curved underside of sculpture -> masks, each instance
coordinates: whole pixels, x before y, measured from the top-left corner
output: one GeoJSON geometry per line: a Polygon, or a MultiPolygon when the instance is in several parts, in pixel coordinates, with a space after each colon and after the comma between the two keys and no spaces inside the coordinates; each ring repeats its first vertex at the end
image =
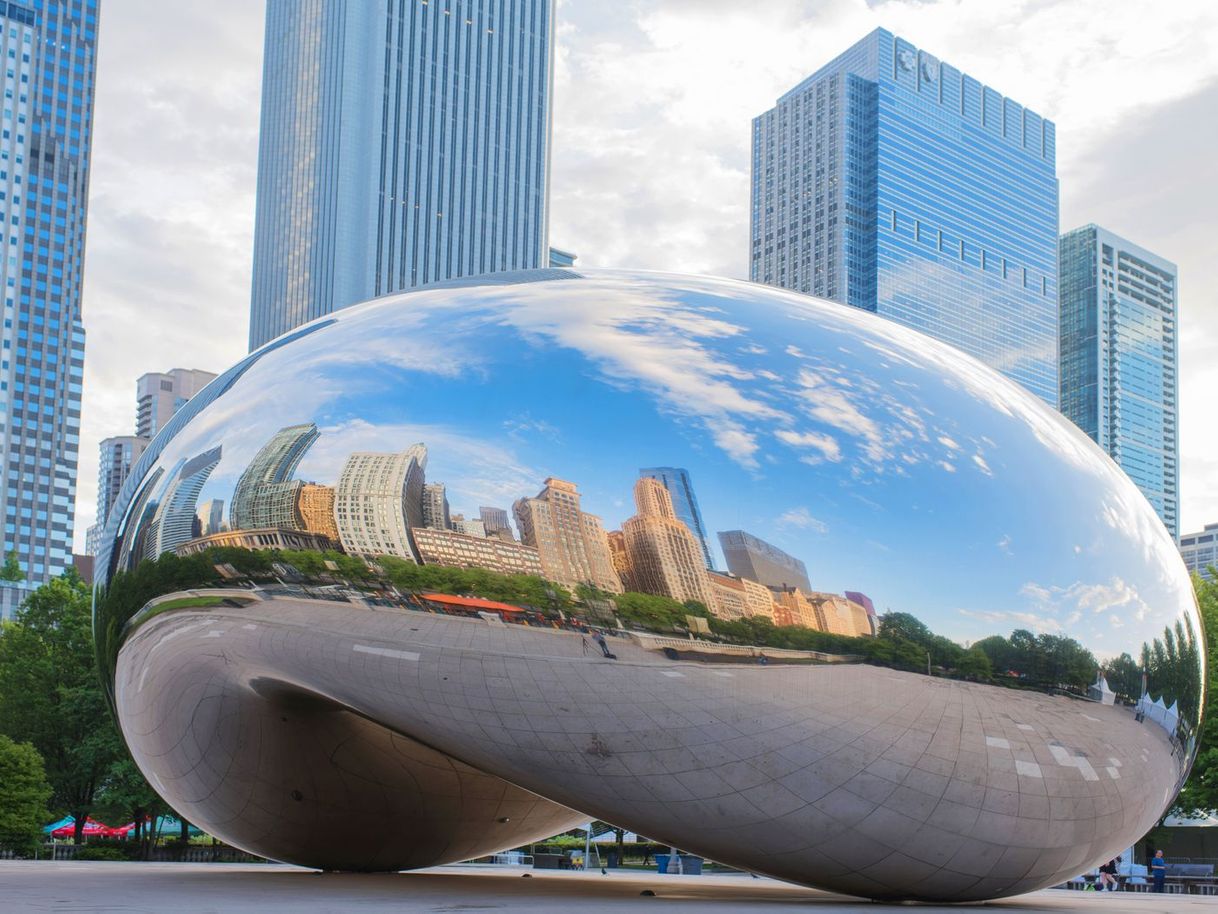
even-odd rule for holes
{"type": "Polygon", "coordinates": [[[321,600],[272,598],[232,606],[168,609],[139,626],[120,652],[116,682],[125,735],[139,763],[174,807],[227,841],[264,856],[328,869],[397,870],[460,860],[521,845],[596,817],[741,868],[875,898],[977,899],[1024,892],[1066,879],[1091,860],[1119,853],[1129,832],[1151,823],[1175,786],[1154,776],[1183,764],[1165,729],[1125,708],[1095,705],[1081,713],[1077,699],[932,678],[859,664],[751,664],[670,659],[641,640],[612,639],[616,661],[603,657],[578,633],[321,600]]]}

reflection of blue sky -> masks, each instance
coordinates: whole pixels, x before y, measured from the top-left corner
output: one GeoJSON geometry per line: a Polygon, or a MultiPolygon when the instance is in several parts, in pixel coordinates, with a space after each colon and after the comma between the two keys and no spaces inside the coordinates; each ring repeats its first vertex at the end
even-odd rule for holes
{"type": "Polygon", "coordinates": [[[428,480],[446,482],[452,509],[475,515],[480,504],[509,508],[516,497],[535,494],[548,474],[577,482],[587,509],[613,530],[633,512],[630,495],[638,466],[682,466],[689,471],[711,538],[716,531],[743,527],[805,561],[814,586],[827,591],[861,590],[883,609],[910,611],[944,634],[966,641],[1018,627],[1072,635],[1103,655],[1136,648],[1192,602],[1179,560],[1156,515],[1114,465],[1074,427],[1033,397],[967,357],[897,324],[793,294],[720,280],[603,273],[583,280],[448,288],[398,296],[340,313],[336,324],[265,356],[165,449],[164,464],[223,443],[223,458],[200,497],[227,499],[243,467],[279,427],[313,420],[322,434],[298,469],[299,478],[332,484],[350,451],[399,451],[420,440],[429,446],[428,480]]]}

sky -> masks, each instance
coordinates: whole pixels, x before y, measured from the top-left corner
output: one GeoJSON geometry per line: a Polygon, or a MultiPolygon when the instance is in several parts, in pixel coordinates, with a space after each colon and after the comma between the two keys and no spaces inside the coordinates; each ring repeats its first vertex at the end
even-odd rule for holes
{"type": "MultiPolygon", "coordinates": [[[[1095,221],[1179,265],[1182,532],[1218,520],[1218,427],[1212,406],[1218,384],[1218,166],[1218,54],[1218,5],[1198,1],[1160,4],[1149,18],[1139,4],[1092,0],[814,0],[744,4],[714,0],[598,3],[591,0],[558,0],[551,192],[551,242],[578,254],[581,267],[619,267],[747,277],[750,121],[790,87],[868,32],[881,25],[1056,122],[1062,230],[1095,221]]],[[[142,373],[182,367],[222,371],[246,352],[263,36],[262,5],[254,0],[166,3],[162,0],[104,0],[101,21],[84,304],[87,345],[76,529],[78,551],[95,511],[98,441],[133,431],[136,380],[142,373]]]]}

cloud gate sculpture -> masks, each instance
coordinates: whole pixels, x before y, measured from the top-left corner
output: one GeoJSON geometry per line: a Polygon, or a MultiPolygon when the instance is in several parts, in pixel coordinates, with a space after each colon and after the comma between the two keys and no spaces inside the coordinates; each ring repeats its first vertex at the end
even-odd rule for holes
{"type": "Polygon", "coordinates": [[[1067,420],[984,365],[901,326],[837,304],[741,282],[657,274],[543,270],[440,285],[351,307],[268,344],[222,375],[173,419],[131,474],[108,526],[95,614],[99,654],[125,739],[149,782],[185,817],[233,845],[279,860],[334,870],[396,870],[456,861],[529,843],[595,817],[739,868],[863,897],[960,901],[995,898],[1055,884],[1122,851],[1149,829],[1176,795],[1193,759],[1205,677],[1196,602],[1178,554],[1152,509],[1114,464],[1067,420]]]}

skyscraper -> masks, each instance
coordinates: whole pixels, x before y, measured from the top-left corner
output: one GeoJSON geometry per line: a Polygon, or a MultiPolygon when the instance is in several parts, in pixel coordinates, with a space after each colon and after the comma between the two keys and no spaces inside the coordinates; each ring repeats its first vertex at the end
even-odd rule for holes
{"type": "Polygon", "coordinates": [[[101,440],[99,447],[99,460],[96,522],[88,528],[85,551],[87,555],[96,555],[99,537],[111,510],[132,468],[147,447],[149,439],[138,436],[119,436],[101,440]]]}
{"type": "Polygon", "coordinates": [[[4,312],[0,366],[0,455],[5,481],[0,491],[0,512],[4,519],[3,555],[14,551],[27,583],[4,588],[0,616],[7,612],[23,587],[41,584],[71,566],[85,335],[81,309],[81,283],[85,248],[99,0],[29,0],[0,4],[0,51],[6,63],[3,131],[0,135],[0,211],[6,229],[0,237],[7,251],[0,259],[4,312]]]}
{"type": "Polygon", "coordinates": [[[137,380],[137,409],[136,436],[152,439],[178,410],[217,376],[213,373],[201,370],[176,368],[164,373],[147,373],[137,380]]]}
{"type": "Polygon", "coordinates": [[[198,515],[198,498],[204,485],[221,458],[222,448],[217,446],[180,464],[170,485],[160,502],[150,528],[153,532],[146,544],[144,558],[153,559],[166,552],[173,552],[183,543],[202,535],[202,520],[198,515]]]}
{"type": "Polygon", "coordinates": [[[1179,531],[1178,388],[1177,351],[1177,271],[1175,265],[1099,226],[1087,225],[1062,235],[1060,253],[1060,308],[1061,411],[1110,454],[1146,496],[1175,539],[1179,531]]]}
{"type": "Polygon", "coordinates": [[[806,594],[812,590],[804,563],[775,546],[742,530],[718,532],[718,536],[729,570],[733,575],[760,583],[772,588],[798,588],[806,594]]]}
{"type": "Polygon", "coordinates": [[[879,28],[792,89],[753,122],[750,275],[756,281],[828,298],[880,314],[953,345],[985,361],[1053,405],[1057,405],[1057,264],[1058,204],[1054,124],[890,33],[879,28]]]}
{"type": "Polygon", "coordinates": [[[709,610],[716,610],[717,602],[705,564],[703,545],[685,523],[677,517],[669,491],[660,480],[642,475],[634,485],[634,497],[637,513],[622,524],[631,585],[646,593],[666,596],[681,602],[692,600],[700,602],[709,610]]]}
{"type": "Polygon", "coordinates": [[[481,506],[479,510],[479,516],[483,523],[487,536],[496,536],[505,532],[510,540],[511,530],[509,515],[505,509],[493,507],[481,506]]]}
{"type": "Polygon", "coordinates": [[[1179,539],[1181,554],[1189,573],[1198,574],[1209,581],[1215,577],[1210,573],[1210,567],[1218,567],[1218,523],[1206,524],[1201,532],[1181,535],[1179,539]]]}
{"type": "Polygon", "coordinates": [[[580,505],[580,496],[574,483],[551,477],[545,480],[543,488],[535,498],[520,498],[512,506],[523,544],[537,549],[544,574],[549,579],[569,587],[586,584],[611,592],[622,593],[621,581],[614,568],[608,537],[598,517],[582,512],[580,505]]]}
{"type": "Polygon", "coordinates": [[[326,0],[267,0],[250,335],[251,349],[313,318],[363,300],[429,282],[499,270],[548,266],[548,199],[553,0],[381,3],[330,2],[326,0]]]}
{"type": "Polygon", "coordinates": [[[423,495],[428,449],[420,442],[399,453],[356,452],[350,455],[345,463],[335,490],[334,513],[341,543],[347,552],[364,556],[392,555],[418,562],[418,558],[410,537],[410,529],[422,526],[423,495]]]}
{"type": "Polygon", "coordinates": [[[641,468],[638,475],[658,480],[668,492],[677,518],[681,521],[698,540],[706,568],[712,571],[714,566],[712,560],[706,531],[688,471],[682,468],[670,467],[641,468]]]}
{"type": "Polygon", "coordinates": [[[266,528],[304,530],[305,526],[299,510],[300,489],[305,483],[292,477],[298,465],[319,435],[316,425],[308,423],[280,429],[258,452],[241,474],[234,489],[230,511],[230,526],[235,530],[266,528]]]}
{"type": "Polygon", "coordinates": [[[422,516],[422,525],[433,529],[448,530],[452,528],[449,503],[446,496],[446,488],[444,483],[426,483],[423,487],[422,516]]]}

